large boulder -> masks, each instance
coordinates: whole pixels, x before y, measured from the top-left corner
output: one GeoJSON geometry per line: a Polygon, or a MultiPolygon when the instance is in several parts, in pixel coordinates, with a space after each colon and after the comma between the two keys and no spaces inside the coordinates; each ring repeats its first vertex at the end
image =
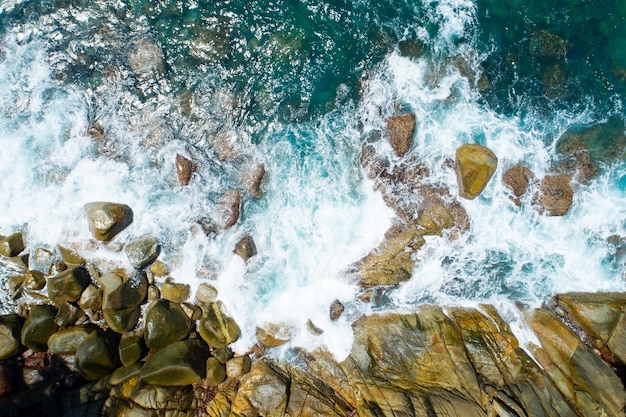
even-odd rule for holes
{"type": "Polygon", "coordinates": [[[191,323],[179,304],[170,302],[166,300],[158,300],[150,306],[146,315],[145,320],[144,336],[146,344],[149,348],[162,348],[170,344],[178,341],[186,337],[191,328],[191,323]]]}
{"type": "Polygon", "coordinates": [[[405,155],[411,147],[415,128],[416,115],[412,113],[407,113],[400,115],[389,117],[386,121],[387,137],[397,156],[401,157],[405,155]]]}
{"type": "Polygon", "coordinates": [[[133,220],[133,214],[132,210],[129,206],[122,204],[107,202],[93,202],[85,204],[84,209],[87,215],[90,229],[95,238],[100,241],[109,241],[114,238],[117,234],[126,228],[133,220]]]}
{"type": "Polygon", "coordinates": [[[126,334],[121,337],[118,348],[120,361],[125,366],[129,366],[137,362],[141,358],[143,349],[144,347],[142,338],[138,335],[130,334],[126,334]]]}
{"type": "Polygon", "coordinates": [[[8,257],[13,257],[19,255],[25,248],[22,233],[16,232],[0,240],[0,255],[8,257]]]}
{"type": "Polygon", "coordinates": [[[52,334],[56,331],[57,327],[55,321],[56,309],[49,305],[33,305],[27,318],[21,330],[21,340],[22,344],[36,352],[42,352],[48,350],[48,340],[52,334]]]}
{"type": "Polygon", "coordinates": [[[550,216],[563,216],[568,212],[573,200],[573,189],[571,185],[571,176],[567,174],[560,174],[556,175],[546,175],[541,181],[538,192],[535,198],[540,213],[550,216]]]}
{"type": "Polygon", "coordinates": [[[140,306],[146,299],[148,286],[145,274],[139,271],[129,273],[121,268],[102,275],[99,279],[102,286],[103,292],[102,312],[110,328],[115,331],[120,333],[124,333],[133,329],[138,321],[140,313],[140,306]]]}
{"type": "Polygon", "coordinates": [[[467,199],[473,199],[481,193],[489,181],[496,169],[498,160],[494,153],[489,149],[483,146],[476,144],[465,144],[457,148],[456,155],[455,166],[460,196],[467,199]]]}
{"type": "Polygon", "coordinates": [[[293,329],[288,325],[284,323],[266,323],[257,327],[256,333],[257,339],[261,345],[271,348],[279,346],[289,341],[292,337],[293,329]]]}
{"type": "Polygon", "coordinates": [[[7,359],[15,355],[19,352],[21,345],[20,334],[23,320],[15,313],[0,316],[0,361],[7,359]]]}
{"type": "Polygon", "coordinates": [[[161,248],[158,241],[155,237],[150,236],[134,240],[125,245],[124,250],[128,259],[133,266],[138,269],[144,268],[152,263],[159,256],[161,248]]]}
{"type": "Polygon", "coordinates": [[[139,378],[142,383],[149,384],[167,386],[179,386],[197,383],[206,376],[206,362],[209,356],[209,351],[206,345],[198,340],[184,340],[167,346],[149,358],[142,369],[139,378]]]}
{"type": "Polygon", "coordinates": [[[202,338],[212,347],[218,349],[233,343],[239,339],[241,332],[239,327],[234,319],[223,312],[223,304],[219,301],[208,304],[198,325],[198,330],[202,338]]]}
{"type": "Polygon", "coordinates": [[[119,361],[118,358],[117,346],[113,337],[101,330],[94,330],[77,345],[76,352],[76,369],[87,379],[92,380],[96,380],[100,379],[114,371],[117,367],[119,361]]]}
{"type": "Polygon", "coordinates": [[[235,415],[274,415],[278,416],[285,415],[288,401],[288,387],[286,381],[277,374],[271,370],[268,366],[261,362],[255,362],[252,367],[249,373],[242,378],[240,387],[236,396],[233,402],[231,412],[235,415]]]}
{"type": "Polygon", "coordinates": [[[87,288],[91,281],[88,271],[82,267],[75,267],[66,270],[55,276],[48,278],[47,282],[48,296],[57,306],[65,302],[74,302],[79,300],[83,291],[87,288]]]}

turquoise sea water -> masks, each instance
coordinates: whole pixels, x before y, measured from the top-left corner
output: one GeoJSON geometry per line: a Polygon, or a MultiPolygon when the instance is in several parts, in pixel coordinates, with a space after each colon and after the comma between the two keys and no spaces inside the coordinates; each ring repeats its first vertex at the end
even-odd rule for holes
{"type": "MultiPolygon", "coordinates": [[[[172,265],[176,279],[195,285],[209,278],[244,329],[242,348],[253,339],[255,325],[264,321],[287,321],[300,330],[309,318],[327,331],[315,342],[303,329],[293,343],[325,343],[346,350],[350,319],[373,309],[409,309],[420,302],[520,301],[536,305],[560,290],[623,290],[625,269],[612,235],[626,236],[626,183],[623,97],[626,89],[626,2],[620,0],[551,2],[470,0],[314,1],[30,1],[0,1],[0,234],[23,230],[31,247],[51,247],[58,242],[75,243],[92,259],[124,261],[114,247],[90,247],[81,205],[94,200],[121,201],[134,208],[135,221],[120,241],[152,233],[163,243],[163,258],[172,265]],[[394,218],[360,167],[361,144],[383,129],[385,117],[400,111],[414,111],[418,127],[410,153],[431,169],[430,182],[456,191],[455,175],[444,163],[461,143],[476,142],[492,148],[501,162],[492,182],[477,200],[462,201],[473,226],[461,239],[429,238],[409,282],[385,295],[383,304],[373,306],[359,302],[354,284],[343,272],[378,243],[394,218]],[[584,142],[601,171],[589,185],[578,187],[571,210],[563,219],[540,216],[531,208],[512,205],[499,179],[506,168],[524,162],[540,177],[562,159],[559,137],[571,129],[584,132],[596,129],[584,142]],[[239,225],[223,234],[206,236],[198,225],[217,212],[216,201],[226,189],[237,187],[242,176],[259,162],[267,167],[263,196],[245,200],[239,225]],[[196,160],[200,168],[188,188],[175,183],[174,157],[178,152],[196,160]],[[251,233],[260,251],[257,258],[245,265],[232,255],[232,247],[243,233],[251,233]],[[340,324],[328,321],[328,304],[338,297],[348,308],[340,324]],[[88,134],[96,126],[104,135],[88,134]]],[[[6,264],[0,270],[2,285],[13,272],[6,264]]],[[[5,291],[2,311],[14,308],[5,291]]]]}

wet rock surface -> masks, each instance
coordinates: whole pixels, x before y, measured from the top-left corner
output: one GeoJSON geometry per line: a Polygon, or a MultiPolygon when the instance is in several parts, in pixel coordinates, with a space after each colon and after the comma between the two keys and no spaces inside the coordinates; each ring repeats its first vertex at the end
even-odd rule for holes
{"type": "Polygon", "coordinates": [[[122,204],[106,202],[94,202],[85,204],[84,209],[87,215],[90,229],[95,238],[100,241],[109,241],[114,238],[117,234],[126,228],[133,220],[133,214],[132,210],[129,206],[122,204]]]}
{"type": "Polygon", "coordinates": [[[412,112],[400,115],[389,117],[386,122],[387,132],[387,137],[397,156],[402,157],[410,150],[412,143],[413,136],[415,131],[416,117],[412,112]]]}
{"type": "Polygon", "coordinates": [[[487,148],[477,144],[466,144],[459,147],[456,152],[455,168],[457,173],[457,181],[459,188],[459,195],[464,198],[469,199],[474,199],[481,193],[489,181],[496,169],[498,160],[494,153],[487,148]]]}

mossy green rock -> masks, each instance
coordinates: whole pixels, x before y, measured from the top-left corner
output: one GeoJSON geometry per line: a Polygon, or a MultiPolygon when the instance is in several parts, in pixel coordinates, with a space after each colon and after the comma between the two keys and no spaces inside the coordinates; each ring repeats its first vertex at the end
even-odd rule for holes
{"type": "Polygon", "coordinates": [[[25,248],[22,234],[18,232],[19,233],[14,233],[0,240],[0,255],[8,257],[13,257],[19,255],[25,248]]]}
{"type": "Polygon", "coordinates": [[[48,278],[48,296],[57,306],[64,302],[74,302],[79,299],[83,291],[90,284],[90,277],[88,272],[85,268],[79,267],[73,267],[53,277],[48,278]]]}
{"type": "Polygon", "coordinates": [[[240,335],[240,328],[234,319],[223,313],[223,305],[220,301],[209,304],[204,312],[199,324],[198,329],[202,338],[212,347],[218,349],[236,341],[240,335]]]}
{"type": "Polygon", "coordinates": [[[63,245],[57,245],[58,248],[64,263],[69,266],[81,266],[85,265],[86,261],[84,257],[83,257],[77,252],[73,249],[63,245]]]}
{"type": "Polygon", "coordinates": [[[168,279],[162,284],[161,291],[162,297],[169,301],[177,303],[181,303],[185,301],[189,298],[190,292],[190,286],[186,284],[181,283],[177,283],[170,279],[168,279]]]}
{"type": "Polygon", "coordinates": [[[90,380],[96,380],[104,377],[116,369],[118,363],[117,348],[113,337],[100,330],[92,331],[77,347],[76,352],[76,368],[84,377],[90,380]]]}
{"type": "Polygon", "coordinates": [[[43,273],[39,271],[35,270],[31,270],[26,273],[24,281],[24,287],[29,290],[40,290],[44,288],[46,284],[46,279],[43,273]]]}
{"type": "Polygon", "coordinates": [[[20,316],[16,314],[8,314],[0,316],[0,360],[8,359],[18,353],[21,345],[20,340],[20,333],[22,325],[22,320],[20,316]]]}
{"type": "Polygon", "coordinates": [[[55,321],[56,309],[49,305],[33,305],[21,331],[21,338],[22,344],[36,352],[46,351],[48,347],[47,343],[50,336],[56,331],[57,327],[55,321]]]}
{"type": "Polygon", "coordinates": [[[124,366],[117,369],[112,373],[109,381],[110,385],[119,385],[139,375],[140,371],[142,368],[142,364],[138,363],[134,363],[127,366],[124,366]]]}
{"type": "Polygon", "coordinates": [[[157,300],[149,309],[146,315],[145,322],[144,336],[146,344],[149,348],[162,348],[170,344],[178,341],[184,338],[189,332],[191,327],[191,323],[179,304],[170,302],[166,300],[157,300]]]}
{"type": "Polygon", "coordinates": [[[92,325],[81,325],[59,331],[50,336],[48,343],[49,351],[54,354],[64,355],[75,354],[79,344],[93,332],[96,328],[92,325]]]}
{"type": "Polygon", "coordinates": [[[137,324],[141,311],[139,306],[116,310],[110,309],[103,309],[103,315],[110,329],[119,333],[124,333],[133,329],[137,324]]]}
{"type": "Polygon", "coordinates": [[[160,246],[157,239],[153,237],[147,237],[132,241],[125,246],[124,250],[129,260],[134,267],[138,269],[141,269],[151,264],[160,255],[160,246]]]}
{"type": "Polygon", "coordinates": [[[209,356],[208,348],[199,340],[184,340],[167,346],[148,359],[140,373],[140,379],[141,383],[165,386],[181,386],[196,383],[205,377],[206,373],[206,361],[209,356]]]}
{"type": "Polygon", "coordinates": [[[90,230],[96,239],[102,241],[109,241],[128,226],[133,220],[133,214],[132,210],[129,206],[122,204],[107,202],[94,202],[85,204],[84,209],[87,214],[90,230]]]}
{"type": "Polygon", "coordinates": [[[130,273],[122,269],[118,269],[102,275],[99,279],[103,289],[103,301],[102,308],[115,310],[135,307],[143,303],[146,297],[148,284],[145,274],[141,272],[136,272],[130,273]]]}
{"type": "Polygon", "coordinates": [[[218,359],[214,357],[209,357],[206,362],[206,375],[205,380],[208,386],[216,386],[223,382],[227,377],[225,365],[218,360],[218,359]]]}
{"type": "Polygon", "coordinates": [[[137,335],[123,335],[118,346],[120,360],[124,366],[128,366],[140,360],[142,354],[143,346],[142,338],[137,335]]]}
{"type": "Polygon", "coordinates": [[[496,169],[498,160],[494,153],[489,149],[483,146],[476,144],[465,144],[456,149],[456,170],[460,196],[467,199],[473,199],[479,195],[486,186],[496,169]]]}
{"type": "Polygon", "coordinates": [[[84,313],[78,308],[72,304],[67,302],[65,302],[58,306],[57,316],[56,314],[55,319],[55,323],[60,327],[68,327],[73,326],[84,313]]]}

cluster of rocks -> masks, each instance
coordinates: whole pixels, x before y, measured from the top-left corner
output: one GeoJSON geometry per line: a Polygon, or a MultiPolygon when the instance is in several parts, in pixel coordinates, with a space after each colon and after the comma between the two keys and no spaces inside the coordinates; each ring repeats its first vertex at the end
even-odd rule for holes
{"type": "MultiPolygon", "coordinates": [[[[478,144],[463,144],[456,150],[454,162],[445,163],[456,171],[458,191],[456,196],[444,186],[430,182],[428,169],[413,155],[409,154],[416,128],[416,116],[410,113],[388,117],[384,135],[393,150],[393,155],[389,157],[376,146],[376,140],[364,142],[361,154],[361,162],[369,178],[373,180],[375,188],[380,191],[385,201],[397,214],[397,220],[387,232],[382,243],[354,265],[360,286],[367,289],[379,286],[394,286],[409,279],[415,263],[415,254],[425,243],[424,236],[435,235],[453,239],[470,228],[470,221],[458,198],[471,200],[480,195],[491,179],[498,166],[498,158],[490,149],[478,144]]],[[[576,187],[587,184],[598,174],[598,164],[605,162],[609,158],[615,159],[616,149],[624,149],[619,144],[624,143],[623,122],[621,132],[617,121],[609,121],[607,126],[603,124],[591,128],[570,130],[559,139],[557,147],[563,155],[563,160],[542,178],[538,178],[527,166],[516,164],[505,170],[501,180],[509,190],[511,200],[518,206],[527,201],[541,214],[549,216],[564,216],[570,209],[576,187]],[[610,157],[596,148],[599,136],[614,144],[610,157]]],[[[367,291],[366,298],[372,295],[367,291]]]]}
{"type": "MultiPolygon", "coordinates": [[[[47,250],[34,250],[34,259],[30,262],[22,234],[18,232],[0,239],[0,255],[24,271],[9,278],[7,283],[12,297],[17,300],[24,299],[19,312],[0,316],[0,398],[10,396],[12,408],[17,415],[20,408],[28,405],[34,391],[50,386],[63,387],[63,392],[92,380],[84,407],[100,393],[111,399],[104,405],[111,415],[123,415],[137,405],[160,410],[161,406],[153,395],[157,387],[186,386],[201,382],[206,386],[214,387],[228,378],[236,378],[250,370],[249,355],[234,355],[228,346],[240,337],[240,328],[217,298],[217,290],[206,282],[200,284],[195,295],[195,302],[190,302],[191,290],[189,285],[175,281],[169,274],[167,265],[159,260],[160,246],[156,238],[148,237],[132,240],[123,249],[134,270],[113,267],[105,271],[99,270],[101,266],[88,262],[72,247],[59,245],[57,254],[47,250]],[[129,394],[126,383],[133,383],[141,393],[129,394]],[[41,270],[29,269],[28,265],[39,265],[41,270]]],[[[97,241],[110,242],[134,220],[131,207],[117,203],[93,202],[84,206],[92,234],[97,241]]],[[[257,253],[252,237],[245,235],[233,251],[246,260],[257,253]]],[[[172,390],[165,389],[165,396],[172,394],[172,401],[178,401],[172,390]]]]}

